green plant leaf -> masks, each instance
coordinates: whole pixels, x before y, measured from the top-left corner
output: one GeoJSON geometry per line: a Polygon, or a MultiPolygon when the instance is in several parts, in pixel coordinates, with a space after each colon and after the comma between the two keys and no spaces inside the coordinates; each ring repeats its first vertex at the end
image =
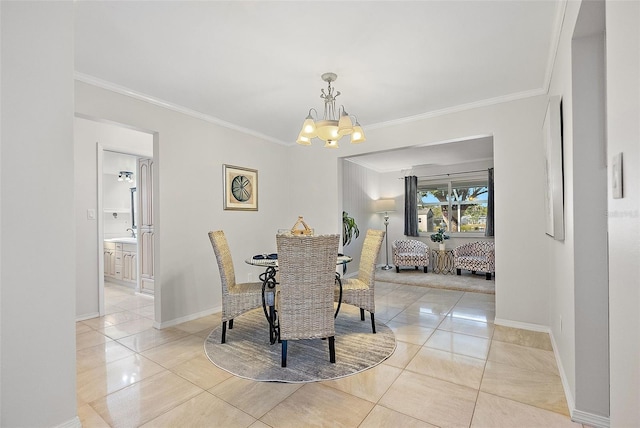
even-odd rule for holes
{"type": "Polygon", "coordinates": [[[356,223],[354,218],[348,216],[348,213],[345,211],[343,211],[343,246],[348,245],[352,239],[356,239],[359,235],[359,230],[356,223]]]}

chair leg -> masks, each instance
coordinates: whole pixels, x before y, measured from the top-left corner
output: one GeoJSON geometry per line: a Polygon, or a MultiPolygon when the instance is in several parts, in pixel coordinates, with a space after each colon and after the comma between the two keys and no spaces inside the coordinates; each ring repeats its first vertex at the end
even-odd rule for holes
{"type": "Polygon", "coordinates": [[[373,334],[376,334],[375,324],[374,313],[370,312],[370,316],[371,320],[372,330],[373,334]]]}
{"type": "Polygon", "coordinates": [[[486,280],[491,280],[491,272],[487,272],[486,275],[486,280]]]}
{"type": "Polygon", "coordinates": [[[361,321],[364,321],[364,309],[362,308],[360,308],[360,311],[361,321]]]}
{"type": "Polygon", "coordinates": [[[287,361],[287,340],[282,340],[282,350],[281,355],[282,353],[281,362],[281,367],[286,367],[287,361]]]}
{"type": "Polygon", "coordinates": [[[427,273],[428,272],[428,268],[425,264],[424,269],[424,273],[427,273]]]}
{"type": "Polygon", "coordinates": [[[223,345],[226,341],[226,334],[227,322],[225,321],[223,321],[222,326],[221,342],[223,345]]]}
{"type": "Polygon", "coordinates": [[[233,322],[234,320],[232,319],[230,320],[229,321],[229,329],[233,329],[233,322]]]}
{"type": "Polygon", "coordinates": [[[417,266],[415,266],[415,270],[418,270],[419,267],[417,266]]]}
{"type": "Polygon", "coordinates": [[[456,273],[457,275],[461,275],[461,270],[459,267],[457,270],[456,268],[456,273]]]}
{"type": "Polygon", "coordinates": [[[335,363],[336,362],[335,353],[335,338],[334,336],[330,336],[329,339],[329,345],[330,361],[331,363],[335,363]]]}
{"type": "Polygon", "coordinates": [[[400,270],[398,265],[396,265],[396,272],[399,273],[399,269],[400,270]]]}

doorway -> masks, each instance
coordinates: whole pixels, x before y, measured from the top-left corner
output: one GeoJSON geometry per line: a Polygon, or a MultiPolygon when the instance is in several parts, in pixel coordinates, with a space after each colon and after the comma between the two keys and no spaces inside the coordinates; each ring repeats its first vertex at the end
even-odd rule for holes
{"type": "MultiPolygon", "coordinates": [[[[127,156],[133,160],[137,158],[153,158],[154,145],[158,138],[157,133],[133,128],[129,126],[76,113],[74,123],[74,166],[76,225],[76,319],[80,320],[93,318],[105,315],[104,292],[105,266],[110,267],[110,259],[105,264],[105,218],[109,218],[106,231],[108,238],[130,238],[132,242],[123,242],[129,244],[135,244],[132,230],[138,230],[137,215],[132,217],[130,209],[139,199],[139,186],[135,183],[137,166],[129,164],[115,166],[104,171],[103,158],[113,153],[127,156]],[[103,200],[103,190],[105,179],[102,172],[107,172],[113,174],[108,179],[114,185],[118,184],[123,191],[114,201],[106,206],[103,200]],[[128,181],[126,172],[133,173],[128,181]],[[136,218],[136,223],[132,223],[132,218],[136,218]],[[134,204],[130,203],[133,195],[134,204]]],[[[128,268],[138,264],[137,256],[140,251],[135,245],[124,248],[121,244],[119,250],[131,250],[126,258],[120,260],[118,266],[123,266],[126,261],[128,268]]],[[[153,319],[161,314],[156,308],[153,319]]],[[[160,303],[156,295],[154,307],[160,303]]],[[[135,293],[135,286],[129,288],[135,293]]],[[[137,274],[138,270],[133,271],[128,272],[137,274]]]]}
{"type": "Polygon", "coordinates": [[[105,311],[110,312],[128,308],[132,304],[138,300],[138,307],[153,305],[153,299],[124,298],[128,296],[135,296],[141,289],[140,284],[138,262],[139,257],[138,244],[138,230],[137,223],[138,203],[137,193],[139,182],[137,170],[138,156],[104,149],[102,159],[102,196],[102,205],[103,231],[102,235],[104,266],[103,272],[104,280],[105,311]],[[125,302],[124,307],[117,305],[121,302],[125,302]]]}

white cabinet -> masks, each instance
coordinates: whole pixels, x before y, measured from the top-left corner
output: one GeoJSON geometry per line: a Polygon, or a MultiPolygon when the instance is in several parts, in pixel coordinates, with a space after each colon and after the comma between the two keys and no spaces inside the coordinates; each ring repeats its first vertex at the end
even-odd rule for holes
{"type": "Polygon", "coordinates": [[[138,226],[139,240],[140,246],[139,250],[140,280],[140,291],[151,294],[154,294],[154,231],[153,194],[153,177],[154,163],[152,159],[138,159],[138,198],[139,215],[140,221],[138,226]]]}
{"type": "Polygon", "coordinates": [[[104,266],[104,275],[107,277],[115,277],[116,265],[116,254],[115,243],[111,242],[106,242],[103,244],[104,266]]]}
{"type": "Polygon", "coordinates": [[[122,252],[122,280],[136,283],[137,279],[137,261],[136,246],[132,244],[124,244],[122,252]]]}
{"type": "Polygon", "coordinates": [[[114,277],[117,279],[121,280],[123,279],[122,272],[122,256],[123,258],[122,249],[122,243],[116,243],[115,258],[115,268],[114,277]]]}
{"type": "Polygon", "coordinates": [[[151,293],[154,291],[154,265],[153,254],[154,236],[153,231],[147,231],[142,231],[140,236],[141,248],[141,291],[151,293]]]}
{"type": "Polygon", "coordinates": [[[120,280],[133,283],[135,286],[137,279],[137,251],[136,244],[128,244],[115,241],[117,242],[103,242],[104,268],[104,272],[105,278],[120,280]]]}

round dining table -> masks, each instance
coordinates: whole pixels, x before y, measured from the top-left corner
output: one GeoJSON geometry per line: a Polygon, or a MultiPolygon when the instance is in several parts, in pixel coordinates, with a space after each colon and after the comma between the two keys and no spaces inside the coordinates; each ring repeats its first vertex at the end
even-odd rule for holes
{"type": "MultiPolygon", "coordinates": [[[[263,310],[266,318],[269,324],[269,335],[271,344],[277,343],[279,336],[279,328],[277,318],[277,312],[275,308],[275,297],[277,282],[276,278],[278,263],[277,254],[273,253],[261,253],[245,260],[245,263],[254,266],[265,268],[265,271],[258,276],[262,283],[262,296],[263,310]]],[[[334,315],[334,319],[338,314],[340,309],[342,297],[342,283],[340,273],[336,271],[336,282],[339,287],[339,298],[337,307],[334,315]]],[[[344,266],[352,261],[352,257],[340,254],[337,258],[336,265],[340,265],[344,266]]]]}

